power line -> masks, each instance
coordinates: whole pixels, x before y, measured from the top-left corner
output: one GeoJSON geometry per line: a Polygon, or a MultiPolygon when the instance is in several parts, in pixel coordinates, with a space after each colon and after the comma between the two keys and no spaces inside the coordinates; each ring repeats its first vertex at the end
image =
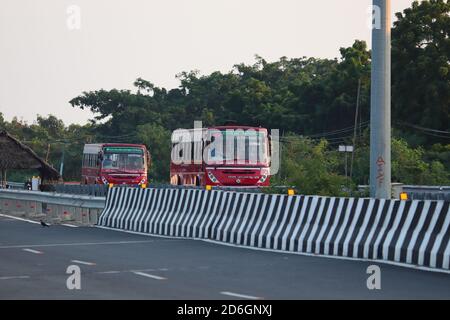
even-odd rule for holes
{"type": "Polygon", "coordinates": [[[94,138],[98,140],[101,139],[111,139],[120,140],[133,137],[137,137],[137,133],[133,133],[125,135],[117,136],[110,136],[99,134],[94,134],[96,133],[87,136],[77,137],[73,137],[62,139],[57,139],[41,140],[35,141],[37,140],[24,140],[21,142],[26,143],[33,143],[37,142],[46,143],[64,143],[83,142],[90,138],[94,138]]]}
{"type": "MultiPolygon", "coordinates": [[[[320,138],[311,138],[307,136],[287,136],[289,137],[284,137],[280,138],[280,141],[285,142],[291,142],[298,141],[304,139],[308,139],[317,141],[318,140],[323,140],[320,138]]],[[[334,144],[338,144],[345,141],[345,140],[349,140],[353,138],[353,135],[348,135],[346,136],[334,138],[324,138],[330,145],[334,144]]],[[[362,135],[357,135],[356,138],[361,138],[364,136],[362,135]]]]}
{"type": "Polygon", "coordinates": [[[437,130],[435,129],[423,127],[408,123],[402,122],[397,122],[398,125],[405,126],[417,129],[423,131],[427,132],[431,132],[441,134],[450,134],[450,132],[448,131],[437,130]]]}
{"type": "Polygon", "coordinates": [[[422,133],[426,135],[445,139],[450,139],[450,136],[445,136],[432,133],[423,131],[422,133]]]}
{"type": "MultiPolygon", "coordinates": [[[[324,137],[329,136],[336,135],[348,132],[353,132],[353,131],[355,128],[354,124],[353,126],[337,130],[323,133],[321,134],[317,134],[307,135],[310,137],[324,137]]],[[[369,123],[369,121],[365,121],[361,123],[356,127],[366,127],[369,123]]]]}

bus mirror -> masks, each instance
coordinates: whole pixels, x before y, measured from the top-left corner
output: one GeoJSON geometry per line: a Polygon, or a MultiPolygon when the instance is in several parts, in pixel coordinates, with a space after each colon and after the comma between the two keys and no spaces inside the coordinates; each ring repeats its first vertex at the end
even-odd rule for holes
{"type": "Polygon", "coordinates": [[[272,153],[272,136],[270,135],[268,135],[268,154],[269,158],[271,157],[272,153]]]}
{"type": "Polygon", "coordinates": [[[103,163],[104,157],[104,156],[102,152],[99,152],[97,160],[97,165],[98,167],[101,166],[102,161],[103,163]]]}

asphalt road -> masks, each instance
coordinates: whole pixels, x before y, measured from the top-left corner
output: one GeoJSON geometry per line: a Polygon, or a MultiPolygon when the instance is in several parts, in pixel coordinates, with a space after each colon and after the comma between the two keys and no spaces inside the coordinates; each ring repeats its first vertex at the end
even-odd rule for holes
{"type": "Polygon", "coordinates": [[[0,299],[252,299],[256,298],[271,299],[399,299],[424,298],[450,299],[450,275],[383,264],[378,264],[381,269],[381,290],[367,290],[367,267],[373,263],[259,251],[220,245],[201,241],[159,238],[88,227],[53,226],[44,228],[37,224],[0,217],[0,299]],[[69,265],[78,265],[81,270],[81,290],[67,290],[66,281],[69,276],[66,272],[69,265]]]}

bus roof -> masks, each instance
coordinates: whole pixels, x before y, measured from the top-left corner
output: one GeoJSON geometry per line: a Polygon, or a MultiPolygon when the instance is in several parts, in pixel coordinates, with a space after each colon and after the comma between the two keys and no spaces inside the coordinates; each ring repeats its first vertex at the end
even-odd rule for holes
{"type": "Polygon", "coordinates": [[[140,144],[136,144],[116,143],[99,143],[97,144],[85,144],[83,153],[88,154],[97,154],[105,147],[129,147],[142,148],[146,149],[145,145],[140,144]]]}

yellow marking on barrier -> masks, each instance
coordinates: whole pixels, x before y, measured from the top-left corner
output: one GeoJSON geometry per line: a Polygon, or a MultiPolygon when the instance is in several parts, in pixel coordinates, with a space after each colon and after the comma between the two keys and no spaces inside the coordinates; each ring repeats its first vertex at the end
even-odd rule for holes
{"type": "Polygon", "coordinates": [[[211,191],[212,190],[212,186],[210,185],[206,185],[205,189],[208,191],[211,191]]]}
{"type": "Polygon", "coordinates": [[[406,192],[402,192],[400,195],[400,200],[404,200],[404,201],[408,200],[408,194],[406,192]]]}
{"type": "Polygon", "coordinates": [[[293,189],[288,189],[288,195],[290,196],[294,196],[295,194],[295,190],[293,189]]]}

